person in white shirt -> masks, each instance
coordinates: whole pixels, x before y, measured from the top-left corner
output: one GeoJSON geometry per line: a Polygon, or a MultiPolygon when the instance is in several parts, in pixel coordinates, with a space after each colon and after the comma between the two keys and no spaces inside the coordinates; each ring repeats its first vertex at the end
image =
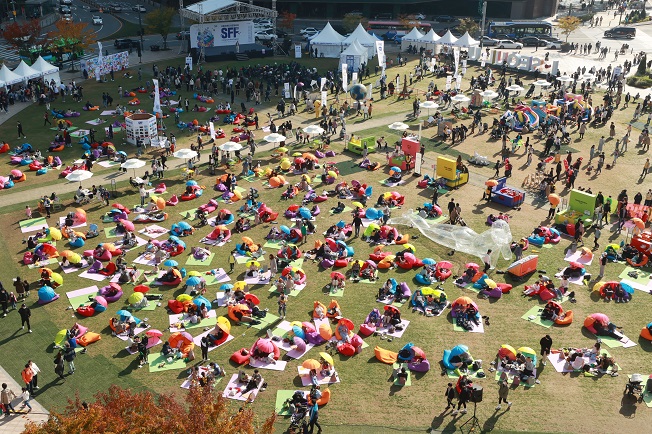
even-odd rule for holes
{"type": "Polygon", "coordinates": [[[485,273],[490,270],[491,266],[491,255],[492,251],[493,250],[489,249],[486,254],[482,257],[482,259],[484,263],[484,270],[483,270],[485,273]]]}

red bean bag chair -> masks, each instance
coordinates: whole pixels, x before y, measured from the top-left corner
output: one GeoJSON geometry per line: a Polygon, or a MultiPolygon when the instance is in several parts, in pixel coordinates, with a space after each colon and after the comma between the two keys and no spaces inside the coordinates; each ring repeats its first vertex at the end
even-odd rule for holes
{"type": "Polygon", "coordinates": [[[77,313],[82,316],[86,317],[90,317],[94,315],[95,313],[95,309],[89,305],[82,305],[84,306],[79,306],[76,310],[77,313]]]}
{"type": "Polygon", "coordinates": [[[349,262],[349,258],[339,258],[341,259],[337,259],[332,266],[340,268],[347,267],[349,262]]]}
{"type": "Polygon", "coordinates": [[[377,346],[374,349],[376,359],[384,363],[392,365],[397,361],[398,355],[396,352],[389,351],[377,346]]]}
{"type": "Polygon", "coordinates": [[[8,143],[4,142],[0,147],[0,153],[5,153],[9,151],[10,149],[10,147],[8,143]]]}
{"type": "Polygon", "coordinates": [[[92,343],[93,343],[100,340],[101,336],[97,333],[92,332],[88,332],[78,339],[77,337],[77,343],[82,346],[85,347],[92,343]]]}
{"type": "Polygon", "coordinates": [[[356,351],[354,346],[352,344],[348,343],[341,343],[337,345],[337,351],[341,354],[349,357],[355,355],[356,351]]]}
{"type": "Polygon", "coordinates": [[[109,262],[105,267],[99,270],[98,271],[99,274],[106,276],[112,276],[116,271],[117,267],[115,263],[111,262],[109,262]]]}
{"type": "MultiPolygon", "coordinates": [[[[159,282],[161,285],[166,286],[175,286],[181,283],[182,279],[180,276],[174,279],[175,280],[165,282],[161,281],[156,281],[159,282]]],[[[172,254],[171,254],[171,256],[177,256],[172,254]]]]}
{"type": "Polygon", "coordinates": [[[542,301],[548,301],[554,298],[555,298],[556,294],[550,290],[546,288],[540,290],[539,295],[542,301]]]}
{"type": "Polygon", "coordinates": [[[497,287],[500,288],[501,292],[504,294],[511,292],[512,286],[511,284],[503,283],[497,283],[497,287]]]}
{"type": "Polygon", "coordinates": [[[627,263],[633,267],[641,267],[645,266],[648,262],[650,258],[646,255],[642,253],[638,255],[639,259],[639,263],[635,263],[631,258],[626,258],[627,263]]]}
{"type": "Polygon", "coordinates": [[[324,195],[320,195],[322,196],[318,196],[313,199],[313,203],[320,203],[326,201],[328,198],[328,196],[324,195]]]}
{"type": "Polygon", "coordinates": [[[230,360],[239,365],[243,365],[249,361],[250,355],[249,350],[245,348],[241,348],[241,349],[235,352],[231,355],[230,360]]]}
{"type": "Polygon", "coordinates": [[[179,202],[179,200],[177,196],[175,195],[173,195],[170,199],[166,201],[166,206],[176,206],[179,202]]]}
{"type": "Polygon", "coordinates": [[[168,301],[168,309],[174,313],[175,314],[179,314],[185,311],[185,305],[181,302],[175,299],[173,299],[168,301]]]}
{"type": "Polygon", "coordinates": [[[216,109],[215,112],[217,114],[229,114],[230,112],[229,110],[223,109],[216,109]]]}
{"type": "Polygon", "coordinates": [[[641,330],[640,337],[641,337],[649,341],[652,341],[652,335],[647,327],[645,327],[641,330]]]}

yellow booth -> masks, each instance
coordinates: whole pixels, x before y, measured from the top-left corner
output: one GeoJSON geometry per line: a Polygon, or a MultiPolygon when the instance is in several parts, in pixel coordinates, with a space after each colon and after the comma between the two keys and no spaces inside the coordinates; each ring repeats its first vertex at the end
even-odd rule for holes
{"type": "Polygon", "coordinates": [[[365,143],[367,146],[367,152],[370,153],[375,152],[376,144],[375,138],[374,136],[362,138],[352,135],[350,140],[348,142],[346,149],[357,154],[363,155],[362,154],[365,143]]]}
{"type": "Polygon", "coordinates": [[[436,175],[437,179],[442,178],[446,181],[446,186],[450,188],[457,188],[469,182],[469,173],[463,165],[464,170],[457,170],[457,165],[456,160],[442,156],[437,156],[436,175]]]}

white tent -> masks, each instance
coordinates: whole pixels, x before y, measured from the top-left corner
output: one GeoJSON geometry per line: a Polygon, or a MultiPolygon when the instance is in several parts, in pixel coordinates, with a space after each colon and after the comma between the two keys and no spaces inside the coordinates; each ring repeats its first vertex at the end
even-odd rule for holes
{"type": "Polygon", "coordinates": [[[340,54],[340,66],[346,62],[348,71],[357,72],[361,64],[367,62],[369,58],[367,49],[360,44],[356,39],[340,54]]]}
{"type": "Polygon", "coordinates": [[[427,33],[423,36],[423,37],[419,39],[418,43],[419,47],[423,47],[427,49],[431,49],[435,47],[434,46],[441,38],[432,29],[427,33]]]}
{"type": "Polygon", "coordinates": [[[419,41],[424,35],[415,27],[401,39],[401,50],[405,50],[409,45],[415,45],[414,43],[419,41]]]}
{"type": "Polygon", "coordinates": [[[453,45],[459,40],[448,30],[445,35],[440,38],[437,42],[438,44],[445,45],[453,45]]]}
{"type": "Polygon", "coordinates": [[[343,43],[345,37],[334,30],[329,21],[324,28],[315,36],[310,41],[310,47],[318,50],[318,57],[337,58],[339,57],[345,45],[343,43]]]}
{"type": "Polygon", "coordinates": [[[470,47],[479,45],[479,41],[476,40],[472,38],[468,32],[466,32],[463,36],[458,39],[453,45],[457,47],[470,47]]]}
{"type": "Polygon", "coordinates": [[[58,86],[61,82],[59,72],[59,68],[49,63],[44,59],[40,55],[39,57],[32,66],[32,68],[40,72],[43,78],[44,82],[50,83],[53,79],[58,86]]]}
{"type": "Polygon", "coordinates": [[[12,71],[16,74],[22,77],[24,81],[35,78],[40,77],[42,74],[38,71],[28,65],[22,59],[19,65],[12,71]]]}
{"type": "Polygon", "coordinates": [[[7,85],[12,85],[23,81],[23,77],[13,72],[12,72],[4,63],[0,69],[0,82],[4,82],[6,86],[7,85]]]}
{"type": "Polygon", "coordinates": [[[359,44],[366,48],[368,53],[368,57],[370,58],[374,57],[376,52],[375,43],[379,39],[376,37],[369,34],[360,23],[351,35],[350,35],[343,40],[343,44],[347,46],[351,44],[357,40],[359,44]]]}

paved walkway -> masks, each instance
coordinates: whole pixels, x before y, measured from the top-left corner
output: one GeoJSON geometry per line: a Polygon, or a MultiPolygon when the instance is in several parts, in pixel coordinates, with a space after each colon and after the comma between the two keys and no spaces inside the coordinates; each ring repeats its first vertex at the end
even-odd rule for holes
{"type": "MultiPolygon", "coordinates": [[[[47,420],[49,416],[49,412],[37,402],[31,399],[30,404],[33,408],[31,412],[23,414],[12,415],[8,417],[0,416],[0,433],[7,434],[21,433],[25,429],[25,424],[29,421],[37,423],[42,422],[47,420]]],[[[18,395],[21,393],[21,386],[0,366],[0,383],[6,383],[11,390],[18,395]]],[[[12,403],[15,409],[19,410],[21,400],[15,398],[12,403]]]]}

